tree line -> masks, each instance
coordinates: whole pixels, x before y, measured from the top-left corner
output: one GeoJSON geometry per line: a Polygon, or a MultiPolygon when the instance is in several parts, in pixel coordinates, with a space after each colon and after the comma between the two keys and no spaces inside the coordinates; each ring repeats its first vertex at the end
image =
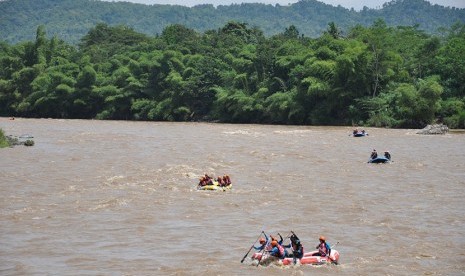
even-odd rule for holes
{"type": "Polygon", "coordinates": [[[176,24],[166,27],[159,36],[150,37],[124,25],[110,26],[104,23],[97,24],[80,40],[79,45],[69,44],[56,36],[48,39],[44,25],[38,27],[35,40],[14,44],[0,43],[0,116],[167,121],[212,121],[234,123],[317,125],[360,125],[402,128],[424,126],[435,121],[443,122],[451,128],[465,128],[465,24],[457,23],[438,35],[427,34],[416,26],[389,27],[383,20],[377,20],[369,27],[357,25],[344,34],[334,22],[330,22],[322,35],[316,38],[304,37],[293,24],[276,35],[267,37],[262,30],[242,22],[230,21],[219,29],[198,32],[183,25],[176,24]]]}
{"type": "Polygon", "coordinates": [[[335,22],[343,32],[356,25],[369,26],[378,18],[383,19],[388,26],[413,26],[418,24],[418,28],[430,34],[436,34],[439,28],[448,27],[457,22],[465,23],[465,9],[453,8],[430,4],[427,0],[392,0],[378,9],[365,8],[360,11],[326,4],[316,0],[302,0],[289,5],[249,3],[214,6],[210,4],[187,7],[176,5],[145,5],[126,2],[116,2],[88,0],[5,0],[0,2],[0,39],[10,43],[33,40],[36,27],[44,23],[50,38],[55,35],[68,42],[75,44],[92,28],[99,23],[105,23],[112,26],[123,24],[132,28],[136,31],[151,36],[159,35],[165,27],[175,24],[180,24],[201,32],[220,28],[230,21],[246,22],[251,26],[260,28],[266,36],[276,35],[291,25],[296,26],[303,35],[315,38],[320,36],[326,28],[327,22],[335,22]]]}

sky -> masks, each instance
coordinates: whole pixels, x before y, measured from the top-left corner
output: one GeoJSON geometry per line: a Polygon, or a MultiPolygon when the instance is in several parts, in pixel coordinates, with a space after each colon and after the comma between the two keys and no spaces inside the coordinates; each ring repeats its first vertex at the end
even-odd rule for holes
{"type": "MultiPolygon", "coordinates": [[[[190,7],[201,4],[213,4],[214,6],[247,3],[257,3],[286,5],[298,2],[298,0],[104,0],[107,1],[122,1],[146,4],[162,4],[181,5],[190,7]]],[[[318,0],[320,1],[335,6],[341,5],[341,6],[349,9],[353,7],[356,10],[361,10],[365,6],[369,8],[381,8],[384,2],[390,2],[390,0],[318,0]]],[[[447,7],[465,8],[465,0],[428,0],[432,4],[436,4],[447,7]]]]}

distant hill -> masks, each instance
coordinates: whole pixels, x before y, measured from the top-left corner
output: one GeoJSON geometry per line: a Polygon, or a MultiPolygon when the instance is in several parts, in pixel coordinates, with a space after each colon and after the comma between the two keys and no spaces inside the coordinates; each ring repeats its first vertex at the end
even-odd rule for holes
{"type": "Polygon", "coordinates": [[[235,4],[226,6],[200,5],[191,8],[182,6],[160,5],[147,5],[124,2],[105,2],[93,0],[5,0],[0,2],[0,40],[12,43],[34,40],[36,30],[39,25],[45,25],[48,36],[56,36],[70,43],[76,43],[95,25],[102,22],[111,25],[126,25],[138,32],[153,36],[161,33],[165,27],[171,24],[180,24],[200,32],[221,28],[229,21],[245,22],[252,27],[258,27],[268,36],[283,32],[289,26],[294,25],[301,34],[310,37],[318,37],[327,27],[329,22],[335,22],[339,28],[345,31],[358,24],[365,26],[371,25],[376,19],[381,18],[390,26],[410,26],[418,24],[420,29],[424,30],[428,33],[435,33],[440,27],[448,27],[457,21],[465,23],[465,9],[452,8],[435,5],[423,0],[395,0],[385,4],[382,9],[365,9],[361,11],[349,10],[340,6],[336,7],[314,0],[302,0],[289,6],[258,4],[235,4]]]}

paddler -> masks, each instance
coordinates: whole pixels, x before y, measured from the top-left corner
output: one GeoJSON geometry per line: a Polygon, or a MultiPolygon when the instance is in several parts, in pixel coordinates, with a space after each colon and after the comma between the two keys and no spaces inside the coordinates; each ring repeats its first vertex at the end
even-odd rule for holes
{"type": "Polygon", "coordinates": [[[326,240],[324,236],[320,236],[319,241],[320,242],[316,247],[317,250],[318,248],[318,252],[313,254],[313,256],[320,256],[324,257],[328,256],[329,257],[331,253],[331,249],[330,245],[326,242],[326,240]]]}

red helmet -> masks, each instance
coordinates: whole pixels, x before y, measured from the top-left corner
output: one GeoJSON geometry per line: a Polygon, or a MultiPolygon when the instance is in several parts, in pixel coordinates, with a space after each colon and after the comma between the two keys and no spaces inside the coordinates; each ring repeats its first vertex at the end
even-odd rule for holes
{"type": "Polygon", "coordinates": [[[275,240],[274,239],[271,243],[271,244],[273,247],[278,245],[278,242],[275,240]]]}
{"type": "Polygon", "coordinates": [[[267,241],[263,238],[260,238],[259,242],[261,243],[259,244],[263,244],[267,241]]]}
{"type": "Polygon", "coordinates": [[[319,240],[321,241],[325,241],[325,237],[324,236],[320,236],[319,240]]]}

